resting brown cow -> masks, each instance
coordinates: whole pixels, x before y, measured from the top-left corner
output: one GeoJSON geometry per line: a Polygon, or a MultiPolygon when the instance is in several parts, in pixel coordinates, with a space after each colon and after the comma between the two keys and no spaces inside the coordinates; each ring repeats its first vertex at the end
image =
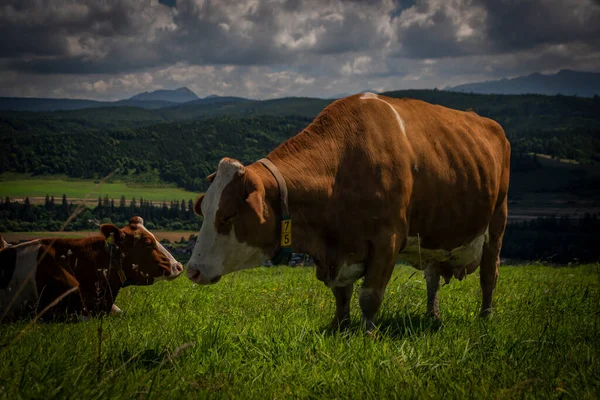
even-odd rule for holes
{"type": "Polygon", "coordinates": [[[263,257],[271,257],[279,251],[282,213],[281,197],[287,187],[287,201],[293,226],[291,235],[293,251],[311,254],[317,266],[317,277],[333,290],[336,300],[337,310],[332,326],[345,325],[349,317],[349,305],[355,281],[364,276],[359,302],[367,328],[371,329],[396,261],[400,258],[425,271],[428,296],[428,313],[438,317],[438,294],[440,276],[462,278],[480,265],[480,280],[483,296],[481,316],[489,314],[498,274],[499,255],[507,217],[507,194],[509,183],[510,146],[500,124],[471,112],[463,112],[411,99],[396,99],[367,93],[338,100],[325,108],[307,128],[272,151],[267,157],[270,162],[259,161],[245,167],[236,160],[226,158],[221,161],[206,194],[199,197],[195,209],[205,218],[188,267],[187,277],[199,284],[214,283],[224,274],[237,270],[257,266],[263,257]]]}
{"type": "Polygon", "coordinates": [[[2,312],[1,317],[18,317],[31,313],[39,313],[48,308],[46,315],[63,316],[74,313],[83,317],[100,313],[107,313],[114,309],[113,305],[120,288],[129,285],[150,285],[159,279],[175,279],[184,269],[144,226],[142,218],[134,217],[125,228],[121,229],[111,224],[102,225],[100,230],[103,235],[81,239],[40,239],[16,245],[0,251],[0,303],[2,312]]]}

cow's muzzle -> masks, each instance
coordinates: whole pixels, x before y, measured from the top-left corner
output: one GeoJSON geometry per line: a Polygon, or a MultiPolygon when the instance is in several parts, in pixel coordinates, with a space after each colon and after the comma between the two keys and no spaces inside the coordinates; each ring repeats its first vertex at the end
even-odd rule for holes
{"type": "Polygon", "coordinates": [[[179,262],[170,265],[170,274],[165,276],[169,280],[171,280],[176,278],[183,272],[184,268],[183,265],[179,262]]]}
{"type": "Polygon", "coordinates": [[[202,274],[199,269],[188,267],[187,270],[187,277],[195,283],[202,285],[214,284],[220,281],[221,277],[220,275],[212,278],[209,278],[203,275],[202,274]]]}

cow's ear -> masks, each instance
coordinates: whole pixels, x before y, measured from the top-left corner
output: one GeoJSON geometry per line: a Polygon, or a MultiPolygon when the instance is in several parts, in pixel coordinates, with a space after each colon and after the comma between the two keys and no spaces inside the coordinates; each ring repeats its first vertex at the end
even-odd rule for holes
{"type": "Polygon", "coordinates": [[[197,198],[194,205],[194,211],[197,215],[202,216],[201,204],[205,194],[203,193],[204,194],[200,194],[197,198]]]}
{"type": "Polygon", "coordinates": [[[107,242],[113,240],[117,243],[119,243],[122,239],[123,234],[119,228],[112,224],[105,224],[101,225],[100,230],[104,237],[107,242]],[[112,238],[114,239],[111,239],[111,233],[112,234],[112,238]]]}
{"type": "Polygon", "coordinates": [[[260,224],[266,224],[264,202],[265,204],[265,190],[261,180],[256,174],[251,171],[245,174],[245,186],[244,184],[246,198],[246,202],[248,205],[256,215],[260,224]]]}
{"type": "Polygon", "coordinates": [[[211,174],[206,177],[205,180],[210,183],[212,183],[214,181],[216,174],[216,172],[215,172],[211,174]]]}

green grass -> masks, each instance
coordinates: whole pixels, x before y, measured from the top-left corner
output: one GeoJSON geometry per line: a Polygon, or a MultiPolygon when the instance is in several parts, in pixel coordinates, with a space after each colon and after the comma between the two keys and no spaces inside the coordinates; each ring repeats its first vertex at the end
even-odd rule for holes
{"type": "Polygon", "coordinates": [[[156,201],[185,200],[194,199],[198,194],[174,187],[154,187],[139,185],[134,185],[121,182],[113,183],[97,183],[92,180],[67,180],[55,177],[41,178],[22,177],[16,180],[14,175],[4,177],[0,174],[0,197],[43,197],[47,194],[54,197],[59,202],[64,193],[70,198],[83,198],[88,197],[92,199],[107,195],[111,198],[118,199],[123,195],[130,201],[135,196],[137,200],[141,197],[148,200],[156,201]]]}
{"type": "Polygon", "coordinates": [[[484,322],[477,317],[480,294],[477,274],[441,288],[440,301],[443,323],[438,326],[422,316],[425,309],[425,284],[421,273],[407,267],[399,268],[391,279],[379,318],[380,330],[376,340],[361,333],[356,296],[353,300],[353,322],[347,334],[333,334],[326,329],[334,311],[333,297],[327,288],[315,279],[313,268],[261,268],[228,275],[219,283],[209,287],[195,286],[185,278],[148,287],[131,287],[122,291],[116,303],[126,311],[120,315],[78,324],[45,323],[28,326],[26,322],[0,325],[0,398],[154,398],[158,399],[193,398],[375,398],[598,398],[600,394],[600,286],[598,265],[573,268],[528,267],[501,267],[494,318],[484,322]],[[102,334],[100,359],[98,363],[100,326],[102,334]]]}

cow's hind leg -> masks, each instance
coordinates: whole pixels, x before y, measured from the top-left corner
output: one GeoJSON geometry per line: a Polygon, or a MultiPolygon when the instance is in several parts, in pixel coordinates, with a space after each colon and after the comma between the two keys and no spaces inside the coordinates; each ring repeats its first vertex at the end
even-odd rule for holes
{"type": "Polygon", "coordinates": [[[352,297],[354,285],[350,284],[351,285],[340,287],[333,287],[332,290],[336,300],[336,313],[334,318],[332,322],[332,330],[343,330],[347,328],[349,324],[350,318],[350,302],[352,297]]]}
{"type": "Polygon", "coordinates": [[[427,315],[435,319],[440,319],[438,296],[440,280],[440,272],[437,264],[428,264],[424,272],[427,288],[427,315]]]}
{"type": "Polygon", "coordinates": [[[480,316],[485,317],[491,314],[492,308],[492,300],[493,292],[496,286],[498,275],[499,257],[505,228],[507,219],[507,202],[506,197],[499,207],[495,211],[489,226],[489,241],[484,244],[480,269],[480,282],[482,293],[482,302],[480,316]]]}
{"type": "Polygon", "coordinates": [[[359,303],[362,313],[366,331],[371,333],[376,327],[373,321],[378,311],[383,300],[385,289],[392,275],[397,255],[401,247],[398,242],[396,234],[383,241],[384,242],[380,247],[373,246],[368,257],[363,284],[359,296],[359,303]]]}

